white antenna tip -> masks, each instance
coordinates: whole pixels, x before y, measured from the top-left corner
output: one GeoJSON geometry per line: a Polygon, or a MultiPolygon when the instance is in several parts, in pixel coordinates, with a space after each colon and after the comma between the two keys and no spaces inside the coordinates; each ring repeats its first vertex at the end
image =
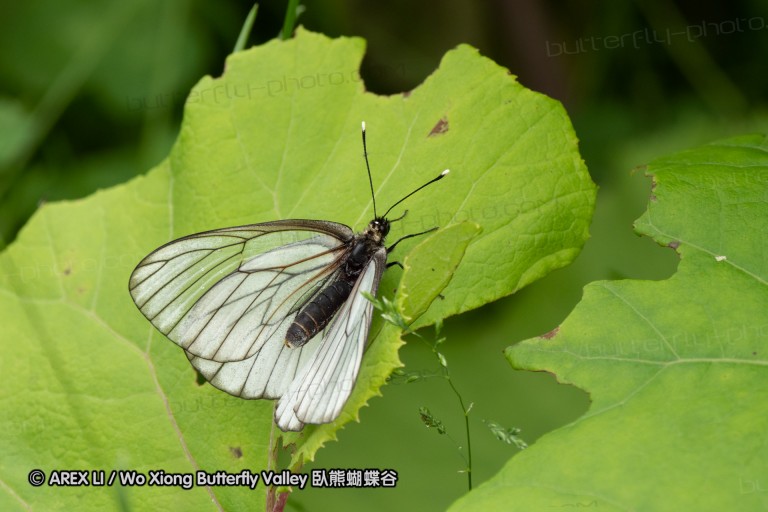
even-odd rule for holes
{"type": "Polygon", "coordinates": [[[362,121],[362,131],[365,131],[366,129],[366,125],[365,121],[362,121]]]}
{"type": "Polygon", "coordinates": [[[441,177],[446,175],[449,174],[450,170],[449,169],[445,169],[441,174],[441,177]]]}

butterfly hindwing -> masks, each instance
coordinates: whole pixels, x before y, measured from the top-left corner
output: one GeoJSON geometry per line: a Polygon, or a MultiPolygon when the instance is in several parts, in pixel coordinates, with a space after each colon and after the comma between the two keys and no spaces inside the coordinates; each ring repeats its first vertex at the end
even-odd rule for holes
{"type": "Polygon", "coordinates": [[[363,296],[362,291],[375,295],[386,264],[386,250],[382,247],[374,255],[359,277],[349,297],[332,321],[321,334],[319,344],[313,357],[307,359],[308,363],[300,368],[278,403],[275,413],[275,421],[281,429],[297,431],[302,429],[305,423],[326,423],[336,418],[349,397],[357,377],[370,326],[373,309],[372,303],[363,296]]]}
{"type": "Polygon", "coordinates": [[[317,349],[318,343],[309,343],[299,348],[289,348],[280,339],[270,343],[266,343],[260,351],[246,359],[225,363],[207,360],[193,355],[187,352],[187,356],[194,367],[215,387],[232,395],[250,399],[264,398],[275,399],[282,397],[301,366],[307,363],[317,349]]]}

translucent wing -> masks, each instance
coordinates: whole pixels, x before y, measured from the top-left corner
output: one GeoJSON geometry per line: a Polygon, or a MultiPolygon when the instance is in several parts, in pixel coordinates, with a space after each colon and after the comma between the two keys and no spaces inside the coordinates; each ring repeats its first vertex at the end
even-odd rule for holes
{"type": "MultiPolygon", "coordinates": [[[[319,344],[313,340],[299,348],[290,348],[280,339],[265,344],[259,352],[246,359],[223,363],[197,357],[187,352],[187,356],[194,367],[215,387],[230,394],[244,398],[261,398],[276,399],[282,397],[299,369],[311,359],[319,344]]],[[[320,338],[322,333],[315,337],[320,338]]]]}
{"type": "Polygon", "coordinates": [[[330,324],[317,339],[313,339],[306,346],[315,345],[311,358],[303,355],[296,374],[279,400],[275,414],[275,421],[282,430],[301,430],[305,423],[326,423],[334,420],[340,413],[354,386],[367,338],[374,306],[360,292],[375,294],[386,264],[386,249],[380,248],[362,272],[349,297],[330,324]]]}
{"type": "MultiPolygon", "coordinates": [[[[268,339],[284,339],[285,332],[303,304],[310,300],[333,276],[346,249],[345,242],[353,238],[353,232],[345,225],[325,221],[295,220],[273,222],[216,230],[188,236],[166,244],[147,256],[132,273],[129,285],[130,293],[142,313],[166,336],[186,350],[192,360],[206,360],[210,363],[241,362],[261,353],[259,364],[267,367],[269,357],[289,365],[300,363],[301,351],[283,355],[273,347],[262,353],[262,348],[268,339]]],[[[269,385],[262,383],[268,396],[269,385]]]]}

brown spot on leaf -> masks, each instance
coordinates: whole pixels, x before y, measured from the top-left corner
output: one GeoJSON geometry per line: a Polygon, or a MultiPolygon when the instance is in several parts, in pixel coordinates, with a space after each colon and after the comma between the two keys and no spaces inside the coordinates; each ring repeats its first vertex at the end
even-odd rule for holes
{"type": "Polygon", "coordinates": [[[651,176],[651,188],[649,200],[653,202],[657,201],[657,198],[655,194],[655,191],[657,184],[655,176],[651,176]]]}
{"type": "Polygon", "coordinates": [[[673,241],[668,244],[668,247],[672,248],[673,250],[677,250],[680,244],[680,242],[678,241],[673,241]]]}
{"type": "Polygon", "coordinates": [[[411,91],[406,91],[402,93],[403,98],[409,98],[412,93],[411,91]]]}
{"type": "Polygon", "coordinates": [[[63,274],[66,276],[70,275],[72,270],[71,267],[72,266],[68,266],[63,269],[63,274]]]}
{"type": "Polygon", "coordinates": [[[429,133],[428,137],[430,137],[442,134],[448,131],[449,127],[448,119],[444,116],[438,121],[429,133]]]}
{"type": "Polygon", "coordinates": [[[233,457],[237,459],[241,458],[243,454],[241,448],[239,447],[229,447],[229,449],[233,457]]]}
{"type": "Polygon", "coordinates": [[[547,339],[552,339],[559,331],[560,327],[559,326],[554,329],[540,336],[540,338],[547,339]]]}

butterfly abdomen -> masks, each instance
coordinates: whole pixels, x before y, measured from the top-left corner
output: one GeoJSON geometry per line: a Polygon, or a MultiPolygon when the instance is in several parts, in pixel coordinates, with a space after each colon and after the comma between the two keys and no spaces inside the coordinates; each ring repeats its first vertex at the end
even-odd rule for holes
{"type": "Polygon", "coordinates": [[[286,343],[293,348],[302,346],[323,329],[350,295],[353,283],[342,278],[334,282],[323,290],[301,310],[292,323],[286,333],[286,343]]]}
{"type": "Polygon", "coordinates": [[[305,306],[301,310],[287,330],[285,341],[289,346],[295,348],[304,345],[326,326],[350,295],[353,287],[365,265],[369,262],[374,252],[381,244],[382,235],[377,241],[372,242],[369,235],[363,234],[355,237],[351,242],[349,254],[341,269],[335,281],[325,288],[305,306]]]}

